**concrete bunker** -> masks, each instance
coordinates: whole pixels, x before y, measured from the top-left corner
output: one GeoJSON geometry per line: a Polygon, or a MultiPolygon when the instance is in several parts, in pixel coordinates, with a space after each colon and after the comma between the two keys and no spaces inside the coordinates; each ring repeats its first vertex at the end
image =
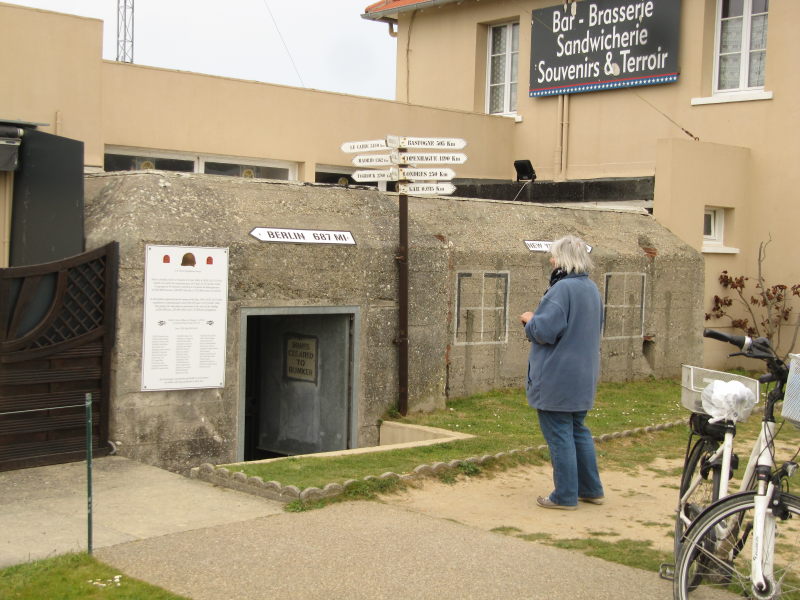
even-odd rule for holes
{"type": "MultiPolygon", "coordinates": [[[[226,463],[271,456],[377,446],[380,420],[397,401],[397,196],[372,189],[216,177],[208,175],[146,171],[86,176],[86,225],[88,249],[117,240],[120,250],[118,334],[112,361],[110,436],[122,455],[182,472],[203,462],[226,463]],[[170,391],[141,390],[143,285],[146,247],[153,244],[226,248],[229,256],[224,386],[214,388],[170,391]],[[256,226],[348,232],[355,244],[267,243],[250,234],[256,226]]],[[[643,212],[470,199],[466,198],[409,198],[409,411],[443,409],[447,398],[523,384],[528,344],[515,317],[536,305],[550,278],[549,256],[536,245],[572,232],[590,242],[596,267],[592,275],[605,300],[606,319],[601,361],[604,380],[626,380],[677,375],[682,364],[701,360],[703,257],[643,212]]]]}

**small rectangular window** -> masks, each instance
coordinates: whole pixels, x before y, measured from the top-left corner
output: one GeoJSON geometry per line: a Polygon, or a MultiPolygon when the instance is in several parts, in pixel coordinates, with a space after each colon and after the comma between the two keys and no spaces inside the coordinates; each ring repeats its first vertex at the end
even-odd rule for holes
{"type": "Polygon", "coordinates": [[[194,160],[188,160],[172,158],[149,156],[124,155],[120,154],[105,154],[104,159],[104,171],[113,171],[148,170],[154,169],[158,170],[182,172],[193,172],[195,164],[194,160]]]}
{"type": "Polygon", "coordinates": [[[705,209],[703,231],[704,241],[704,245],[724,245],[724,209],[710,207],[705,209]]]}
{"type": "Polygon", "coordinates": [[[487,114],[511,114],[516,112],[517,106],[517,81],[519,46],[519,23],[510,23],[489,27],[489,36],[487,68],[487,114]]]}
{"type": "Polygon", "coordinates": [[[289,170],[285,168],[239,164],[235,163],[215,162],[204,161],[204,172],[208,174],[222,175],[238,177],[270,179],[285,180],[289,180],[289,170]]]}

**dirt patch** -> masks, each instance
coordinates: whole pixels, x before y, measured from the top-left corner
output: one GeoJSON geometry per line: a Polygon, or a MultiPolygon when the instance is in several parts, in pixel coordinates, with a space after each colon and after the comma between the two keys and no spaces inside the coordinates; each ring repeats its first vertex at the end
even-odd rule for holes
{"type": "Polygon", "coordinates": [[[563,511],[542,509],[536,505],[536,497],[552,491],[552,472],[549,465],[521,467],[480,477],[462,478],[452,485],[428,479],[418,487],[381,498],[387,503],[435,517],[449,519],[471,526],[487,530],[506,528],[514,535],[530,535],[561,539],[600,537],[609,541],[624,539],[651,542],[653,550],[672,552],[674,517],[677,500],[678,476],[661,473],[674,471],[682,465],[682,460],[671,461],[661,460],[633,473],[600,469],[606,495],[606,503],[600,506],[581,503],[577,511],[563,511]]]}

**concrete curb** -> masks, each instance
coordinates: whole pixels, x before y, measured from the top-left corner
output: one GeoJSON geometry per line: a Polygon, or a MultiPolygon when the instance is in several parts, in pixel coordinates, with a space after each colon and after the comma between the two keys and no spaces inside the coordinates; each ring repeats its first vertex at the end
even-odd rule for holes
{"type": "MultiPolygon", "coordinates": [[[[190,470],[190,477],[216,485],[287,503],[295,500],[310,501],[338,496],[360,481],[350,479],[343,483],[331,482],[322,488],[310,487],[301,490],[295,485],[284,485],[276,481],[265,481],[260,477],[230,471],[227,467],[205,463],[190,470]]],[[[542,444],[536,447],[532,446],[479,457],[472,457],[462,460],[453,460],[447,463],[441,462],[420,465],[414,468],[411,473],[401,474],[386,472],[378,476],[365,476],[362,481],[395,479],[408,482],[442,474],[457,469],[464,464],[483,465],[495,460],[518,454],[527,454],[547,450],[547,444],[542,444]]],[[[615,439],[666,430],[673,427],[686,425],[686,418],[676,421],[594,436],[595,443],[599,443],[615,439]]]]}

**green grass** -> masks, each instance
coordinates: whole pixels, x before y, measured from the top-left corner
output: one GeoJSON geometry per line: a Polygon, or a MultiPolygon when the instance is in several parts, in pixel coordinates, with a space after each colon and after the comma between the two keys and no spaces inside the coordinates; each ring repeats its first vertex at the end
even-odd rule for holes
{"type": "Polygon", "coordinates": [[[185,597],[173,594],[162,589],[120,574],[120,572],[96,560],[86,553],[64,555],[48,559],[14,566],[0,570],[0,597],[4,600],[44,600],[101,599],[112,598],[118,600],[186,600],[185,597]]]}
{"type": "MultiPolygon", "coordinates": [[[[523,390],[501,390],[450,401],[444,409],[429,414],[393,415],[395,420],[471,433],[476,438],[416,448],[328,458],[308,456],[264,463],[232,466],[231,469],[301,488],[354,479],[358,480],[335,500],[370,499],[400,488],[403,484],[395,478],[381,479],[374,477],[389,471],[400,474],[409,472],[419,465],[487,455],[544,444],[536,422],[535,410],[528,408],[523,390]]],[[[118,572],[85,554],[73,554],[0,570],[0,598],[11,600],[102,598],[173,600],[182,598],[123,575],[119,586],[99,587],[91,582],[113,582],[118,572]]],[[[688,412],[680,406],[680,384],[676,380],[650,380],[638,382],[606,383],[599,386],[595,409],[588,415],[587,424],[596,436],[688,418],[688,412]]],[[[679,472],[651,466],[656,458],[674,458],[682,456],[686,446],[686,427],[675,428],[605,441],[596,447],[603,468],[648,468],[656,474],[678,478],[679,472]]],[[[660,563],[671,561],[671,556],[656,551],[646,542],[626,540],[609,540],[607,532],[597,531],[588,539],[559,540],[545,533],[524,534],[514,527],[498,527],[493,531],[525,540],[545,543],[638,568],[657,572],[660,563]]],[[[464,464],[456,470],[437,476],[444,482],[453,483],[461,476],[471,476],[524,463],[541,463],[547,460],[547,451],[511,455],[484,465],[464,464]]],[[[745,448],[756,438],[760,421],[757,410],[747,424],[739,425],[736,447],[745,448]]],[[[312,502],[295,501],[286,506],[287,511],[303,511],[325,506],[331,499],[312,502]]],[[[779,440],[789,445],[800,443],[800,431],[788,425],[781,431],[779,440]]],[[[744,466],[748,456],[741,456],[740,465],[744,466]]],[[[645,522],[644,526],[657,526],[651,522],[645,522]]]]}
{"type": "MultiPolygon", "coordinates": [[[[400,422],[436,427],[473,434],[475,438],[428,446],[363,454],[332,457],[302,456],[264,463],[232,465],[229,469],[302,489],[308,487],[324,487],[327,483],[361,479],[389,472],[400,474],[409,473],[419,465],[495,454],[544,444],[536,419],[536,413],[527,404],[523,390],[509,389],[450,400],[444,409],[429,413],[417,413],[395,419],[400,422]]],[[[641,382],[607,383],[599,385],[595,409],[588,416],[587,423],[595,436],[686,418],[687,412],[679,405],[680,385],[676,380],[651,380],[641,382]]],[[[620,466],[633,462],[638,465],[664,451],[654,444],[614,440],[614,453],[609,454],[601,444],[597,452],[607,465],[620,466]]],[[[540,463],[547,460],[547,452],[531,452],[512,456],[496,462],[495,469],[527,463],[540,463]]],[[[658,436],[667,436],[671,453],[677,456],[684,450],[679,440],[685,440],[685,430],[677,432],[662,432],[658,436]]],[[[650,438],[657,434],[645,434],[650,438]]]]}

